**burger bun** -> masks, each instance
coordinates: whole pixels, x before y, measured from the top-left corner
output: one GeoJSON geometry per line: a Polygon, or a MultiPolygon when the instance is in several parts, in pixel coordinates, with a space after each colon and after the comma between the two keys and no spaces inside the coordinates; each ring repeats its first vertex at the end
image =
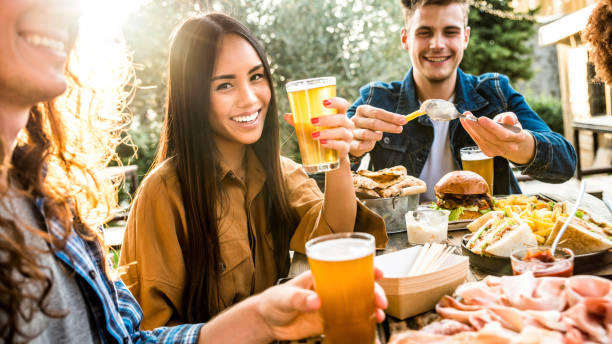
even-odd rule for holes
{"type": "Polygon", "coordinates": [[[472,171],[452,171],[443,176],[436,184],[434,188],[436,195],[443,194],[461,194],[465,195],[478,194],[486,194],[490,193],[488,185],[484,178],[472,171]]]}

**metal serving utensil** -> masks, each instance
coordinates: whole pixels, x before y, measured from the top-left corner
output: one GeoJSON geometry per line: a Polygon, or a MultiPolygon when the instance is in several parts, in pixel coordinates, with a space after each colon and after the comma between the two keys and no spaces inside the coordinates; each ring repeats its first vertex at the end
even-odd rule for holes
{"type": "MultiPolygon", "coordinates": [[[[458,111],[453,103],[445,100],[437,99],[428,99],[421,104],[420,109],[407,115],[406,116],[406,122],[410,121],[416,118],[426,114],[433,120],[438,121],[449,121],[458,118],[465,118],[473,121],[477,121],[476,116],[466,116],[458,111]]],[[[521,131],[521,128],[516,126],[503,123],[497,123],[507,129],[511,130],[512,132],[517,133],[521,131]]]]}
{"type": "Polygon", "coordinates": [[[582,180],[579,194],[574,206],[570,214],[562,227],[558,233],[551,247],[551,254],[554,258],[556,248],[560,241],[570,222],[571,222],[575,215],[581,202],[585,192],[586,184],[584,180],[582,180]]]}

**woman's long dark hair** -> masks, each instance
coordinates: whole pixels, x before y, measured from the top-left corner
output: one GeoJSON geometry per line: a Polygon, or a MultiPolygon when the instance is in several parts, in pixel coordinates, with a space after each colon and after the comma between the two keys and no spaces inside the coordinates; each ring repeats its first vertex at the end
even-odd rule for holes
{"type": "Polygon", "coordinates": [[[210,118],[210,86],[218,50],[218,45],[226,34],[237,34],[251,44],[261,59],[271,91],[271,98],[266,116],[262,136],[252,146],[266,173],[266,181],[264,191],[269,227],[274,239],[274,254],[279,276],[287,274],[289,263],[288,255],[290,238],[296,226],[296,215],[289,206],[286,196],[284,181],[281,174],[278,114],[269,66],[262,48],[245,26],[227,15],[214,13],[206,15],[191,17],[178,27],[173,36],[170,49],[167,109],[155,165],[172,157],[180,183],[187,225],[186,232],[177,233],[183,252],[187,279],[183,295],[184,322],[205,322],[220,311],[219,280],[220,249],[218,236],[219,212],[223,195],[219,170],[220,154],[213,140],[210,118]]]}

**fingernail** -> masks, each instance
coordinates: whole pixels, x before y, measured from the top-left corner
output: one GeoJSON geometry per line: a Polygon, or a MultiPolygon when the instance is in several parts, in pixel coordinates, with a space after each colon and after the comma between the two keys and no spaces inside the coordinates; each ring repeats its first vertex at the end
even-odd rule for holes
{"type": "Polygon", "coordinates": [[[314,132],[311,134],[312,138],[316,138],[320,136],[320,132],[314,132]]]}
{"type": "Polygon", "coordinates": [[[311,120],[310,120],[312,124],[318,124],[319,122],[319,118],[311,118],[311,120]]]}
{"type": "Polygon", "coordinates": [[[326,106],[327,106],[331,105],[331,101],[327,100],[323,100],[323,105],[326,106]]]}
{"type": "Polygon", "coordinates": [[[327,143],[327,139],[321,139],[318,141],[322,144],[326,144],[327,143]]]}

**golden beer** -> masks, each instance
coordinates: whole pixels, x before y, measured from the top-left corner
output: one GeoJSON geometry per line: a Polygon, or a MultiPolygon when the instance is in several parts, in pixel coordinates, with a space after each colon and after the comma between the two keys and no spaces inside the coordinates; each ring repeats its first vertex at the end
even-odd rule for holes
{"type": "Polygon", "coordinates": [[[327,108],[323,106],[323,101],[336,96],[336,82],[334,77],[326,77],[289,82],[286,86],[291,109],[293,115],[295,128],[303,166],[305,171],[310,173],[327,171],[335,169],[339,166],[339,162],[338,155],[336,150],[321,147],[319,140],[313,140],[311,134],[316,131],[320,131],[326,128],[313,126],[310,119],[326,115],[337,114],[337,110],[327,108]]]}
{"type": "Polygon", "coordinates": [[[306,251],[314,279],[314,287],[322,302],[321,313],[324,324],[325,343],[332,344],[374,343],[376,334],[376,325],[374,287],[374,265],[375,239],[367,233],[340,233],[323,236],[309,241],[306,246],[306,251]]]}
{"type": "Polygon", "coordinates": [[[493,163],[493,158],[486,155],[481,151],[479,147],[473,146],[475,147],[466,147],[461,149],[460,152],[463,168],[463,170],[471,171],[476,173],[483,177],[486,181],[489,187],[490,193],[493,194],[493,178],[494,174],[493,163]]]}

